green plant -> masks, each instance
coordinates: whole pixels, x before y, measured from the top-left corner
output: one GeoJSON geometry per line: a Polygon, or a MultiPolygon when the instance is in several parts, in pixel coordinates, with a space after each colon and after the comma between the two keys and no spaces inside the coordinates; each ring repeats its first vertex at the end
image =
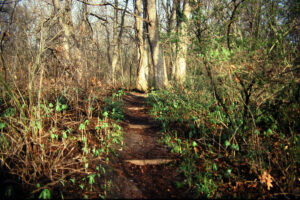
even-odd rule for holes
{"type": "Polygon", "coordinates": [[[94,190],[92,189],[93,185],[95,182],[95,178],[96,174],[90,174],[92,175],[88,175],[88,180],[90,187],[90,191],[94,190]]]}
{"type": "Polygon", "coordinates": [[[105,112],[107,116],[108,114],[113,119],[117,120],[117,121],[125,119],[124,118],[124,114],[122,108],[123,104],[122,99],[122,95],[124,95],[124,92],[121,90],[120,89],[117,93],[113,93],[111,97],[108,97],[104,98],[104,111],[103,115],[105,112]]]}
{"type": "Polygon", "coordinates": [[[52,195],[51,197],[51,191],[48,189],[43,189],[40,194],[38,198],[41,199],[51,199],[52,195]]]}
{"type": "Polygon", "coordinates": [[[16,194],[14,193],[17,191],[15,191],[13,186],[11,185],[9,185],[5,187],[4,192],[4,197],[8,199],[9,199],[13,198],[16,194]]]}
{"type": "Polygon", "coordinates": [[[206,198],[212,198],[216,191],[218,187],[217,186],[211,174],[212,173],[206,173],[203,175],[200,173],[198,173],[196,177],[197,180],[195,185],[197,190],[197,193],[200,193],[201,195],[205,195],[206,198]]]}
{"type": "MultiPolygon", "coordinates": [[[[98,110],[103,114],[96,125],[92,128],[90,119],[83,119],[82,113],[74,109],[75,103],[70,100],[66,91],[63,98],[57,98],[56,103],[47,103],[51,99],[40,99],[42,103],[34,105],[33,97],[30,107],[24,99],[23,104],[19,109],[14,103],[7,105],[5,109],[0,109],[0,148],[1,164],[8,168],[10,173],[17,175],[23,183],[34,184],[38,182],[44,186],[32,190],[32,195],[38,194],[38,198],[52,198],[51,190],[57,187],[63,188],[67,188],[64,183],[69,176],[70,178],[70,183],[83,189],[91,191],[96,183],[96,177],[103,178],[106,172],[103,166],[99,164],[98,170],[91,167],[91,162],[96,159],[105,166],[109,161],[108,157],[112,153],[116,153],[115,148],[119,148],[122,143],[122,130],[115,120],[111,120],[111,115],[116,115],[110,111],[98,110]],[[75,176],[79,174],[85,178],[85,180],[79,179],[75,176]]],[[[115,99],[121,99],[122,92],[119,92],[115,99]]],[[[60,197],[64,197],[64,190],[61,190],[60,197]]],[[[104,191],[97,191],[102,195],[104,191]]],[[[12,93],[17,98],[18,96],[12,93]]]]}
{"type": "MultiPolygon", "coordinates": [[[[232,173],[233,165],[229,162],[236,163],[246,163],[247,167],[252,168],[258,177],[257,169],[276,169],[280,171],[277,175],[277,182],[280,176],[286,177],[289,181],[289,185],[293,185],[292,180],[295,180],[295,176],[299,154],[295,145],[299,143],[297,129],[299,129],[298,116],[292,113],[299,113],[299,104],[294,98],[296,87],[292,84],[284,86],[285,90],[277,88],[283,88],[280,86],[275,89],[273,95],[278,96],[273,101],[269,100],[264,100],[261,106],[256,107],[257,101],[251,97],[251,87],[258,87],[254,84],[263,84],[259,82],[251,82],[250,78],[247,82],[248,86],[244,84],[237,88],[221,85],[215,85],[215,92],[219,96],[215,98],[209,94],[209,90],[203,89],[196,90],[192,92],[187,89],[183,89],[176,86],[168,90],[153,91],[149,94],[148,103],[152,106],[151,113],[157,120],[161,121],[163,132],[165,133],[162,141],[170,147],[171,151],[182,156],[183,160],[179,168],[185,177],[185,182],[177,184],[180,186],[186,185],[192,188],[199,188],[194,191],[211,198],[215,193],[218,188],[216,180],[230,181],[239,179],[243,179],[250,175],[245,175],[238,169],[238,175],[232,173]],[[194,169],[199,168],[199,152],[206,152],[207,158],[203,158],[202,163],[209,163],[209,155],[221,157],[225,156],[228,160],[227,167],[220,168],[216,165],[212,165],[212,174],[207,174],[204,170],[196,179],[197,170],[194,169]],[[290,102],[288,107],[281,99],[285,99],[290,102]],[[278,157],[275,152],[283,156],[278,157]],[[287,173],[284,169],[290,169],[287,173]],[[289,91],[288,87],[294,88],[289,91]],[[219,175],[217,179],[214,174],[219,175]]],[[[231,80],[235,80],[237,85],[242,84],[240,78],[248,79],[244,73],[245,77],[241,77],[245,71],[237,68],[233,73],[241,73],[238,75],[220,75],[217,80],[229,81],[228,77],[233,76],[231,80]]],[[[218,56],[225,54],[226,59],[233,59],[228,57],[227,53],[223,49],[223,53],[217,52],[218,56]]],[[[266,80],[266,78],[258,75],[255,80],[266,80]]],[[[270,98],[271,91],[266,91],[266,99],[270,98]]],[[[287,185],[281,186],[281,190],[288,191],[287,185]]],[[[219,60],[220,64],[225,60],[219,60]]],[[[193,87],[186,85],[187,88],[193,87]]],[[[215,59],[215,55],[211,55],[215,59]]]]}

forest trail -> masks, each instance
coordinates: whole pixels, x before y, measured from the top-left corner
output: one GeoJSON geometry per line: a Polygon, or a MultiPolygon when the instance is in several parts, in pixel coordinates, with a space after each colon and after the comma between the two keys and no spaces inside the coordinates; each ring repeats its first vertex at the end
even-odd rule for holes
{"type": "Polygon", "coordinates": [[[113,190],[108,198],[124,198],[128,199],[139,198],[177,198],[183,195],[183,192],[176,187],[176,183],[180,178],[177,173],[176,168],[176,156],[170,153],[168,149],[157,141],[160,136],[160,124],[151,118],[149,112],[150,108],[146,103],[146,95],[134,92],[130,92],[123,97],[124,105],[123,110],[126,118],[122,124],[124,135],[124,146],[122,150],[118,152],[119,156],[114,165],[114,171],[112,177],[113,190]]]}

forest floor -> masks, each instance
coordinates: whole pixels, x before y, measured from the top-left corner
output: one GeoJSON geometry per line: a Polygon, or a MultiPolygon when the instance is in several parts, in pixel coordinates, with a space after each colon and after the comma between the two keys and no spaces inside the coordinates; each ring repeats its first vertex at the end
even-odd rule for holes
{"type": "Polygon", "coordinates": [[[123,110],[125,115],[125,119],[122,124],[124,135],[124,146],[122,150],[118,152],[119,156],[114,162],[113,166],[112,181],[113,188],[108,198],[124,198],[128,199],[137,198],[179,198],[185,196],[184,189],[179,190],[176,186],[176,182],[183,178],[178,175],[176,168],[176,155],[170,153],[170,152],[164,145],[159,143],[158,140],[160,137],[160,124],[153,119],[149,113],[150,108],[146,103],[146,94],[131,92],[123,96],[124,106],[123,110]]]}
{"type": "MultiPolygon", "coordinates": [[[[51,190],[51,194],[54,198],[76,199],[82,197],[97,199],[99,197],[111,199],[145,199],[168,198],[193,198],[193,187],[188,188],[184,174],[186,171],[182,170],[181,164],[187,164],[183,160],[188,156],[171,153],[169,148],[159,141],[163,136],[161,123],[153,118],[150,113],[151,106],[147,102],[147,94],[143,94],[135,92],[128,92],[122,96],[123,102],[118,109],[123,109],[122,121],[117,123],[123,127],[123,140],[124,144],[120,150],[120,146],[114,147],[120,143],[109,143],[110,139],[105,139],[113,148],[117,150],[116,154],[110,152],[109,159],[105,160],[100,155],[90,162],[89,168],[91,171],[92,175],[100,174],[97,170],[97,166],[103,166],[104,171],[91,182],[84,173],[76,173],[76,176],[65,178],[65,184],[57,184],[53,187],[49,186],[51,190]]],[[[230,198],[251,199],[259,198],[263,199],[272,197],[272,194],[281,189],[279,184],[275,182],[272,193],[262,181],[263,179],[253,173],[251,166],[246,158],[235,156],[231,157],[226,150],[221,157],[210,149],[198,142],[195,152],[199,152],[199,156],[195,162],[200,173],[209,176],[209,180],[219,181],[217,190],[212,198],[230,198]],[[214,166],[209,163],[215,163],[217,170],[212,171],[208,166],[214,166]],[[226,174],[230,168],[236,176],[230,176],[226,174]]],[[[22,184],[19,176],[10,175],[9,170],[4,167],[0,169],[0,199],[7,199],[1,194],[16,190],[11,194],[11,199],[40,197],[41,192],[32,193],[36,188],[35,184],[30,185],[22,184]]],[[[89,124],[85,129],[91,133],[96,132],[93,128],[99,124],[99,117],[94,116],[89,119],[89,124]]],[[[292,193],[276,193],[275,198],[278,198],[281,194],[284,198],[295,197],[299,197],[299,187],[292,193]]],[[[91,146],[98,146],[102,148],[94,134],[87,134],[87,140],[91,146]]],[[[80,156],[82,152],[82,147],[79,140],[73,147],[73,157],[80,156]]],[[[77,129],[80,123],[74,116],[75,121],[71,118],[73,125],[68,125],[69,121],[61,124],[67,124],[69,128],[77,129]]],[[[273,183],[273,177],[264,175],[269,185],[273,183]]],[[[217,185],[208,183],[202,183],[209,190],[217,185]]],[[[49,179],[45,178],[40,180],[43,185],[48,184],[49,179]]],[[[179,130],[181,128],[174,124],[170,127],[179,130]]],[[[76,131],[69,137],[79,135],[76,131]]],[[[298,171],[296,167],[294,170],[297,178],[298,171]]],[[[200,193],[205,197],[209,195],[200,193]]],[[[197,176],[192,173],[192,178],[197,176]]]]}
{"type": "MultiPolygon", "coordinates": [[[[105,197],[109,199],[142,199],[171,198],[182,198],[187,196],[188,189],[183,187],[179,189],[176,185],[177,182],[183,182],[183,175],[178,173],[178,169],[179,158],[176,154],[172,153],[166,146],[158,141],[162,136],[160,122],[154,120],[151,116],[149,112],[151,108],[146,102],[147,94],[133,92],[129,92],[123,96],[123,103],[124,120],[119,123],[123,129],[123,139],[124,145],[118,150],[116,155],[111,155],[109,164],[106,168],[106,173],[104,177],[98,178],[93,186],[93,190],[84,192],[78,189],[79,182],[76,184],[59,185],[52,190],[52,196],[59,199],[62,191],[65,199],[76,199],[85,195],[89,198],[99,198],[98,191],[102,191],[103,179],[111,181],[106,191],[105,197]]],[[[1,169],[0,179],[6,180],[5,183],[10,181],[14,184],[14,190],[19,192],[13,193],[13,198],[25,198],[39,197],[39,192],[32,196],[31,192],[35,186],[25,184],[24,187],[15,185],[18,181],[18,177],[10,175],[7,170],[1,169]]],[[[100,163],[96,160],[91,164],[91,168],[94,168],[100,163]]],[[[97,118],[91,119],[90,127],[93,127],[97,118]]],[[[0,194],[5,192],[1,189],[3,181],[0,181],[0,194]]],[[[77,179],[85,178],[84,175],[78,174],[77,179]]],[[[87,139],[94,143],[94,137],[87,139]]]]}

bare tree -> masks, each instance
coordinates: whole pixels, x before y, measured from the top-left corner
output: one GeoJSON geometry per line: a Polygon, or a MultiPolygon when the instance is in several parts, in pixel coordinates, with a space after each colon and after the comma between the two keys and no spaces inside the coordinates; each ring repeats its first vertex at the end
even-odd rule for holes
{"type": "Polygon", "coordinates": [[[177,44],[177,50],[175,74],[175,79],[181,84],[185,81],[186,77],[186,69],[187,63],[186,58],[188,51],[189,39],[188,30],[189,20],[191,13],[191,11],[190,0],[185,0],[184,3],[183,11],[183,15],[182,17],[178,16],[177,14],[177,17],[181,17],[176,21],[178,21],[178,26],[177,31],[178,35],[181,39],[179,44],[177,44]]]}
{"type": "Polygon", "coordinates": [[[64,50],[64,60],[65,58],[67,62],[70,62],[70,44],[72,28],[72,21],[70,10],[69,0],[67,0],[65,1],[65,5],[64,12],[62,10],[63,8],[61,4],[60,0],[53,0],[53,2],[55,14],[57,14],[61,13],[60,17],[59,18],[59,23],[61,26],[64,32],[62,42],[64,50]]]}
{"type": "MultiPolygon", "coordinates": [[[[170,33],[173,32],[177,35],[175,36],[178,37],[177,32],[177,10],[178,0],[174,0],[173,3],[172,11],[169,24],[169,30],[168,30],[170,33]]],[[[172,78],[175,78],[176,70],[176,59],[177,55],[176,48],[176,44],[173,42],[171,42],[171,74],[172,78]]]]}
{"type": "Polygon", "coordinates": [[[159,32],[158,21],[156,4],[156,0],[148,0],[147,9],[147,14],[149,22],[148,28],[149,34],[149,42],[151,50],[151,57],[153,62],[154,68],[155,87],[158,89],[162,89],[167,87],[169,85],[168,80],[165,63],[164,61],[163,52],[161,46],[159,42],[159,32]]]}
{"type": "Polygon", "coordinates": [[[1,77],[0,78],[3,78],[5,81],[6,83],[7,79],[7,67],[5,62],[4,53],[4,43],[6,39],[7,38],[9,37],[9,33],[11,25],[12,25],[15,11],[15,9],[20,0],[12,2],[4,0],[0,2],[0,11],[1,15],[4,14],[3,18],[5,19],[6,24],[5,28],[1,27],[0,44],[0,55],[1,67],[4,73],[3,77],[1,77]]]}
{"type": "Polygon", "coordinates": [[[128,0],[126,0],[125,5],[125,7],[122,13],[121,20],[120,29],[118,32],[118,0],[115,0],[114,16],[113,31],[113,47],[114,45],[112,60],[112,81],[115,86],[116,76],[116,72],[121,69],[120,68],[119,57],[120,59],[120,45],[122,37],[123,31],[124,21],[125,15],[127,8],[128,4],[128,0]]]}
{"type": "MultiPolygon", "coordinates": [[[[62,50],[64,63],[64,67],[65,67],[71,71],[75,70],[76,71],[75,78],[77,80],[78,84],[84,86],[82,82],[83,78],[84,67],[83,62],[84,58],[83,53],[81,50],[81,46],[82,46],[80,42],[76,37],[74,24],[73,23],[71,9],[70,0],[64,0],[64,6],[60,0],[51,0],[53,1],[54,9],[55,14],[58,16],[59,24],[61,27],[63,31],[62,42],[62,50]]],[[[61,48],[61,47],[57,47],[57,48],[61,48]]]]}
{"type": "Polygon", "coordinates": [[[146,92],[149,88],[149,82],[148,84],[149,78],[149,72],[148,57],[148,53],[146,49],[145,48],[145,42],[143,36],[144,35],[143,20],[141,15],[142,13],[142,0],[136,0],[136,18],[135,16],[136,22],[136,29],[138,42],[139,52],[139,58],[138,75],[136,83],[136,87],[138,90],[146,92]]]}

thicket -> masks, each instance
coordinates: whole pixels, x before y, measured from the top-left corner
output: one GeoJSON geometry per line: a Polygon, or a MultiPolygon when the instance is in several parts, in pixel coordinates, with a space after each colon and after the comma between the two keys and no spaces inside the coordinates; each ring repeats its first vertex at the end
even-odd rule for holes
{"type": "Polygon", "coordinates": [[[59,92],[51,98],[38,97],[39,90],[31,94],[32,101],[27,93],[22,94],[18,89],[1,81],[5,88],[1,100],[0,135],[1,175],[2,182],[1,195],[5,198],[18,198],[21,193],[26,197],[32,197],[45,199],[54,198],[73,198],[77,197],[84,198],[104,198],[112,187],[111,182],[106,174],[109,169],[110,158],[116,154],[116,149],[121,148],[123,143],[121,126],[117,123],[124,117],[121,109],[122,103],[121,98],[123,90],[116,91],[104,89],[97,86],[91,86],[89,92],[75,88],[66,88],[65,92],[59,92]]]}
{"type": "MultiPolygon", "coordinates": [[[[103,78],[108,70],[105,66],[99,69],[99,65],[107,66],[107,60],[99,59],[103,54],[103,49],[99,48],[98,43],[92,40],[91,31],[85,32],[81,29],[73,35],[69,42],[72,51],[68,60],[63,49],[65,34],[62,30],[60,21],[65,15],[66,9],[56,13],[52,11],[54,6],[44,1],[5,1],[0,1],[0,27],[1,31],[0,42],[1,73],[0,79],[0,198],[40,198],[44,199],[55,198],[104,198],[110,191],[112,184],[109,177],[110,171],[111,157],[115,156],[116,150],[123,147],[122,129],[118,122],[124,118],[121,108],[123,91],[108,86],[103,78]],[[79,47],[80,52],[76,52],[74,47],[79,47]],[[84,55],[79,61],[78,55],[84,55]]],[[[59,1],[62,5],[66,2],[59,1]]]]}
{"type": "MultiPolygon", "coordinates": [[[[185,84],[172,87],[168,90],[154,91],[149,95],[149,102],[152,106],[152,115],[161,122],[165,135],[162,141],[170,147],[173,152],[181,156],[181,162],[179,172],[185,177],[185,181],[177,183],[179,187],[188,186],[192,197],[222,198],[227,197],[242,198],[299,197],[300,136],[299,65],[295,62],[299,54],[299,41],[292,39],[290,32],[295,24],[284,17],[285,24],[273,21],[275,17],[283,17],[287,7],[282,7],[276,10],[268,5],[259,11],[271,17],[267,22],[268,26],[254,27],[257,32],[253,33],[244,26],[246,18],[242,12],[255,1],[249,1],[238,8],[239,12],[236,17],[232,11],[230,22],[240,26],[235,27],[232,34],[225,31],[231,28],[227,23],[220,23],[221,19],[215,25],[211,20],[211,26],[207,25],[207,13],[203,13],[201,9],[195,10],[192,25],[200,32],[191,37],[190,54],[189,60],[190,66],[189,75],[185,84]]],[[[170,35],[166,40],[172,41],[174,36],[170,35]]],[[[218,16],[217,7],[213,15],[218,16]]],[[[179,41],[181,36],[175,36],[179,41]]]]}
{"type": "MultiPolygon", "coordinates": [[[[276,0],[268,1],[256,0],[204,1],[192,1],[192,17],[188,31],[189,39],[188,74],[185,85],[176,85],[174,80],[170,89],[150,92],[149,102],[152,106],[152,113],[161,123],[166,136],[161,140],[168,145],[173,152],[181,156],[179,171],[185,178],[185,182],[179,182],[177,187],[188,187],[191,197],[207,197],[211,198],[226,197],[250,198],[265,197],[299,197],[300,122],[299,38],[299,4],[296,0],[276,0]]],[[[0,132],[1,190],[0,196],[7,198],[29,191],[33,197],[47,198],[54,197],[71,197],[92,198],[105,197],[112,185],[107,178],[109,159],[122,144],[122,130],[117,121],[124,119],[121,107],[123,91],[111,89],[110,81],[112,48],[115,44],[111,40],[113,20],[109,9],[99,8],[100,13],[107,13],[105,17],[94,15],[99,21],[92,21],[88,29],[79,23],[80,17],[73,22],[73,34],[69,38],[70,52],[68,60],[64,49],[65,35],[60,24],[69,11],[85,1],[71,1],[74,7],[51,13],[54,6],[46,1],[12,1],[0,1],[0,26],[1,30],[0,47],[1,75],[0,80],[0,132]]],[[[120,46],[120,68],[116,75],[119,83],[130,85],[136,80],[137,60],[134,32],[131,28],[133,17],[128,19],[120,46]]],[[[170,22],[161,14],[161,40],[167,67],[170,74],[174,57],[172,50],[175,44],[180,45],[180,32],[164,30],[170,22]]],[[[71,25],[70,21],[64,25],[71,25]]]]}

